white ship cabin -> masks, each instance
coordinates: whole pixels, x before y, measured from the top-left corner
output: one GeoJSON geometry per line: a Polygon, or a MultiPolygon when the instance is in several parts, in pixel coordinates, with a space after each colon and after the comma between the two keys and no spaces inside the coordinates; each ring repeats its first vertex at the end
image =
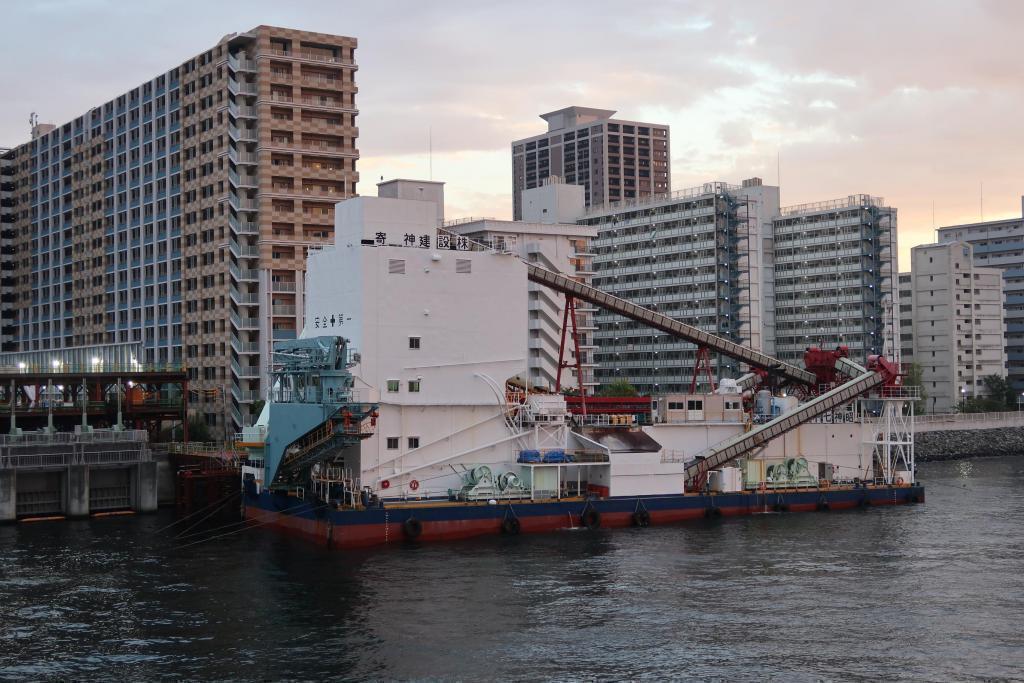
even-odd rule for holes
{"type": "Polygon", "coordinates": [[[742,423],[746,418],[741,396],[737,394],[730,395],[714,394],[669,394],[656,400],[654,410],[654,422],[675,424],[712,422],[731,423],[742,423]]]}
{"type": "MultiPolygon", "coordinates": [[[[590,492],[613,496],[619,462],[629,445],[578,436],[569,429],[563,396],[522,392],[507,381],[525,374],[529,344],[527,272],[525,264],[514,254],[474,245],[469,239],[438,230],[439,213],[433,201],[387,197],[359,197],[337,204],[335,245],[311,252],[308,259],[303,337],[337,333],[349,339],[360,360],[351,370],[362,395],[381,404],[375,434],[344,454],[344,466],[382,498],[454,498],[464,500],[570,496],[590,492]]],[[[650,469],[673,473],[661,491],[682,492],[683,466],[660,463],[659,447],[639,432],[650,469]]]]}

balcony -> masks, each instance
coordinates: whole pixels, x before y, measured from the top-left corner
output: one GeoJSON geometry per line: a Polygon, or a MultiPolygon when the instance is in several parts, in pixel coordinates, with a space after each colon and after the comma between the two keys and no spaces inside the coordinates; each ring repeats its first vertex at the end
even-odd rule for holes
{"type": "Polygon", "coordinates": [[[350,59],[346,59],[332,55],[308,51],[289,51],[277,49],[269,49],[267,50],[261,50],[262,53],[292,59],[322,63],[343,65],[346,66],[354,66],[354,62],[350,59]]]}
{"type": "Polygon", "coordinates": [[[247,281],[256,282],[258,281],[258,270],[250,269],[241,269],[233,263],[228,268],[237,281],[243,282],[247,281]]]}
{"type": "Polygon", "coordinates": [[[231,345],[237,354],[260,354],[259,342],[243,342],[233,335],[231,338],[231,345]]]}
{"type": "Polygon", "coordinates": [[[255,330],[259,328],[259,319],[254,317],[241,317],[237,312],[231,311],[231,318],[232,322],[238,329],[245,330],[255,330]]]}
{"type": "Polygon", "coordinates": [[[296,292],[296,283],[293,281],[275,281],[271,283],[271,291],[284,293],[287,292],[296,292]]]}
{"type": "Polygon", "coordinates": [[[254,235],[259,234],[259,227],[257,223],[253,222],[244,222],[240,221],[235,217],[233,216],[229,218],[229,224],[234,232],[241,234],[250,234],[254,235]]]}
{"type": "Polygon", "coordinates": [[[260,390],[252,390],[240,389],[232,385],[231,392],[236,401],[240,403],[249,403],[261,400],[260,390]]]}
{"type": "Polygon", "coordinates": [[[296,305],[272,305],[272,314],[276,316],[294,316],[296,313],[296,305]]]}
{"type": "Polygon", "coordinates": [[[258,155],[250,153],[242,152],[237,151],[234,147],[229,147],[229,151],[228,154],[231,161],[237,165],[258,165],[259,162],[258,155]]]}
{"type": "Polygon", "coordinates": [[[258,246],[254,245],[240,245],[233,239],[229,241],[229,248],[236,258],[259,258],[260,254],[260,250],[258,246]]]}
{"type": "Polygon", "coordinates": [[[260,301],[258,293],[241,293],[235,288],[231,286],[230,293],[231,298],[239,305],[259,305],[260,301]]]}
{"type": "Polygon", "coordinates": [[[235,95],[241,94],[244,95],[249,95],[253,96],[258,95],[258,89],[255,84],[243,82],[239,82],[233,79],[229,79],[228,86],[231,93],[235,95]]]}
{"type": "Polygon", "coordinates": [[[233,358],[231,364],[233,370],[238,377],[244,379],[256,379],[260,377],[260,370],[258,365],[246,364],[241,364],[233,358]]]}
{"type": "Polygon", "coordinates": [[[303,105],[324,108],[335,109],[347,111],[355,111],[354,107],[346,105],[341,99],[322,96],[304,96],[291,101],[296,101],[303,105]]]}
{"type": "Polygon", "coordinates": [[[240,71],[253,72],[257,72],[257,65],[255,60],[243,58],[239,58],[233,55],[229,55],[228,60],[229,66],[236,72],[240,71]]]}

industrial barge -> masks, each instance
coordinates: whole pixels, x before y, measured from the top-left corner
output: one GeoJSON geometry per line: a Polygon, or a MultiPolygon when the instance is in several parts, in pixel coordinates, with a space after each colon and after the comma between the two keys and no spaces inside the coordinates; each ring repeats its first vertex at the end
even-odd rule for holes
{"type": "Polygon", "coordinates": [[[249,455],[242,469],[243,512],[251,527],[275,528],[333,548],[550,531],[568,528],[643,527],[697,518],[778,512],[822,511],[924,502],[924,489],[914,481],[912,390],[902,386],[898,368],[884,357],[871,356],[864,367],[849,358],[846,349],[808,349],[801,368],[614,296],[504,251],[461,242],[439,229],[430,203],[393,199],[359,198],[342,203],[335,245],[309,254],[306,290],[306,326],[300,338],[275,344],[268,401],[257,423],[236,436],[249,455]],[[642,408],[587,410],[586,400],[531,389],[521,380],[527,361],[527,287],[530,282],[739,361],[746,374],[720,380],[713,393],[659,397],[642,408]],[[432,248],[388,244],[368,221],[343,218],[370,213],[371,206],[350,206],[370,201],[402,202],[404,226],[430,232],[432,248]]]}

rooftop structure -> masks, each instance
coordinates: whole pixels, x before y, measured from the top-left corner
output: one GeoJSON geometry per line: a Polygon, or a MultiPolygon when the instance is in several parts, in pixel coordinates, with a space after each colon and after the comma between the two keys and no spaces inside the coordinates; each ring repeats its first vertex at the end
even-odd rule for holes
{"type": "Polygon", "coordinates": [[[524,217],[522,191],[543,185],[546,179],[552,176],[562,177],[565,183],[584,186],[584,205],[590,206],[666,193],[671,189],[669,126],[611,118],[616,111],[574,106],[540,115],[549,125],[546,133],[512,142],[513,196],[513,218],[518,221],[524,217]]]}

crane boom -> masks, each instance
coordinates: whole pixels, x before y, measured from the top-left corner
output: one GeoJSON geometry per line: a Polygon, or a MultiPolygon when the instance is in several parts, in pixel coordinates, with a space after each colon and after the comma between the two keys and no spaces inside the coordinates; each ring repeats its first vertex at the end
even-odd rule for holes
{"type": "Polygon", "coordinates": [[[716,335],[707,332],[582,283],[570,277],[527,263],[529,280],[591,304],[662,331],[673,336],[736,359],[749,365],[798,383],[813,386],[817,385],[817,376],[813,373],[716,335]]]}

